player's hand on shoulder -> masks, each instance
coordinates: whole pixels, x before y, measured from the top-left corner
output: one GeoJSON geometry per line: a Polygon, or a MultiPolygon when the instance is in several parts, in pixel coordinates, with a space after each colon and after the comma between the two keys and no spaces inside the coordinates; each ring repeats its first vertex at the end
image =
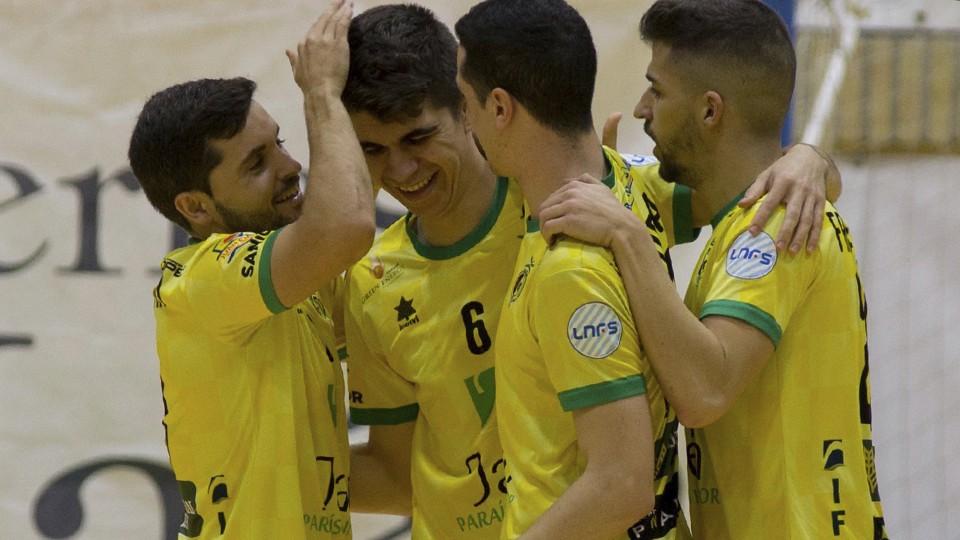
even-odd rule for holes
{"type": "Polygon", "coordinates": [[[738,204],[744,208],[749,208],[765,195],[749,227],[751,234],[757,235],[773,214],[779,205],[784,204],[786,208],[784,219],[776,237],[777,250],[788,249],[796,255],[806,243],[808,251],[812,251],[818,243],[826,198],[826,183],[831,171],[832,164],[822,157],[818,151],[809,145],[799,144],[793,146],[779,159],[759,174],[738,204]]]}
{"type": "Polygon", "coordinates": [[[597,179],[585,174],[565,182],[563,186],[548,197],[541,205],[539,214],[541,233],[550,245],[562,234],[581,241],[605,247],[612,247],[617,229],[629,226],[629,222],[636,219],[628,209],[624,208],[612,191],[597,179]]]}

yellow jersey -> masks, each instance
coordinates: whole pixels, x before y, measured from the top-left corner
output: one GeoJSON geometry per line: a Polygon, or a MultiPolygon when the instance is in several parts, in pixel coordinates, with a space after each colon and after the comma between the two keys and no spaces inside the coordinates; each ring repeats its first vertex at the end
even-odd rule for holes
{"type": "MultiPolygon", "coordinates": [[[[507,484],[509,495],[502,538],[515,538],[528,529],[583,473],[586,459],[578,447],[572,411],[645,393],[650,407],[655,461],[656,509],[617,538],[645,539],[689,537],[678,500],[677,417],[665,400],[651,368],[642,352],[623,283],[609,250],[562,238],[551,249],[540,234],[538,221],[529,220],[498,329],[496,374],[498,422],[511,482],[507,484]]],[[[673,218],[669,206],[661,213],[652,182],[660,182],[661,194],[671,190],[654,174],[640,175],[642,167],[633,167],[612,150],[604,150],[611,173],[603,180],[626,206],[631,207],[646,224],[668,269],[668,247],[675,242],[674,227],[664,226],[664,220],[673,218]]]]}
{"type": "Polygon", "coordinates": [[[684,302],[700,318],[715,315],[737,318],[764,332],[777,349],[754,380],[721,418],[707,427],[687,431],[691,526],[694,537],[714,540],[735,539],[886,538],[878,488],[871,431],[870,393],[866,327],[867,307],[850,233],[840,214],[827,202],[818,248],[812,255],[777,252],[773,239],[783,220],[785,209],[779,209],[756,238],[746,231],[759,205],[743,210],[732,201],[714,220],[714,230],[691,279],[684,302]]]}
{"type": "Polygon", "coordinates": [[[413,496],[412,536],[416,539],[498,539],[507,483],[494,413],[494,345],[502,300],[509,283],[524,224],[522,194],[517,184],[499,177],[490,207],[473,231],[455,245],[439,248],[424,244],[416,235],[412,214],[400,219],[378,237],[367,257],[356,264],[348,273],[345,315],[351,419],[356,424],[392,424],[415,422],[411,469],[413,496]]]}
{"type": "Polygon", "coordinates": [[[336,283],[287,310],[277,298],[270,275],[270,255],[277,231],[265,233],[217,234],[169,253],[162,262],[162,277],[154,292],[157,340],[168,452],[186,510],[178,537],[193,539],[236,538],[351,539],[348,484],[349,456],[342,370],[332,351],[335,345],[329,308],[336,300],[336,283]]]}

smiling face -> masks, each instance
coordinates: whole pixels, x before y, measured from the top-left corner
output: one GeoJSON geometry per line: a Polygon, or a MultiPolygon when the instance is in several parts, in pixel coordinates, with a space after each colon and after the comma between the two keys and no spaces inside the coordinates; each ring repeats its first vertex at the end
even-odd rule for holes
{"type": "Polygon", "coordinates": [[[456,219],[461,205],[470,203],[471,196],[478,187],[477,169],[485,166],[474,145],[469,131],[462,120],[455,118],[449,109],[424,104],[418,117],[392,122],[384,122],[367,112],[351,112],[351,119],[365,156],[372,180],[418,217],[427,220],[446,217],[456,219]]]}
{"type": "Polygon", "coordinates": [[[210,173],[211,198],[215,209],[210,213],[213,232],[263,231],[276,229],[294,221],[301,215],[303,198],[299,185],[299,174],[302,169],[301,165],[289,155],[278,136],[279,128],[275,121],[255,100],[251,105],[244,128],[231,139],[212,139],[209,144],[220,153],[222,160],[210,173]]]}
{"type": "Polygon", "coordinates": [[[666,180],[689,185],[696,182],[691,170],[702,141],[697,119],[698,111],[696,97],[684,83],[682,76],[670,62],[670,50],[668,46],[655,42],[652,47],[652,57],[645,76],[651,84],[641,97],[634,111],[634,117],[644,120],[644,130],[656,144],[652,152],[660,162],[660,176],[666,180]]]}

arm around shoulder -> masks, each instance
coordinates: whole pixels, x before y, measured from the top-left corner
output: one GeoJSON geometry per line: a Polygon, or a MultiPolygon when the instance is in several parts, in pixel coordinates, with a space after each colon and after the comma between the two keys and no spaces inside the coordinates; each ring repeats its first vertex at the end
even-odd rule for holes
{"type": "Polygon", "coordinates": [[[615,232],[612,248],[626,288],[632,313],[642,345],[666,398],[675,409],[680,422],[689,427],[701,427],[713,422],[726,411],[773,353],[773,344],[765,334],[741,320],[718,316],[707,317],[701,321],[686,306],[678,295],[674,284],[663,270],[658,254],[642,223],[615,232]]]}

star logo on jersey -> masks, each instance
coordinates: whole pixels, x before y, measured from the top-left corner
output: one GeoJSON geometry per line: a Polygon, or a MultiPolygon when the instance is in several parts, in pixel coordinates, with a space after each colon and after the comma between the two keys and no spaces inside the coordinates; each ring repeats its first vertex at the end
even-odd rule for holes
{"type": "Polygon", "coordinates": [[[397,321],[408,320],[417,313],[413,305],[413,299],[407,300],[402,295],[399,304],[394,309],[398,312],[397,321]]]}
{"type": "Polygon", "coordinates": [[[399,329],[402,330],[410,326],[419,322],[419,318],[416,314],[416,310],[413,306],[413,299],[407,300],[402,295],[399,304],[394,309],[398,312],[397,320],[399,324],[399,329]]]}

